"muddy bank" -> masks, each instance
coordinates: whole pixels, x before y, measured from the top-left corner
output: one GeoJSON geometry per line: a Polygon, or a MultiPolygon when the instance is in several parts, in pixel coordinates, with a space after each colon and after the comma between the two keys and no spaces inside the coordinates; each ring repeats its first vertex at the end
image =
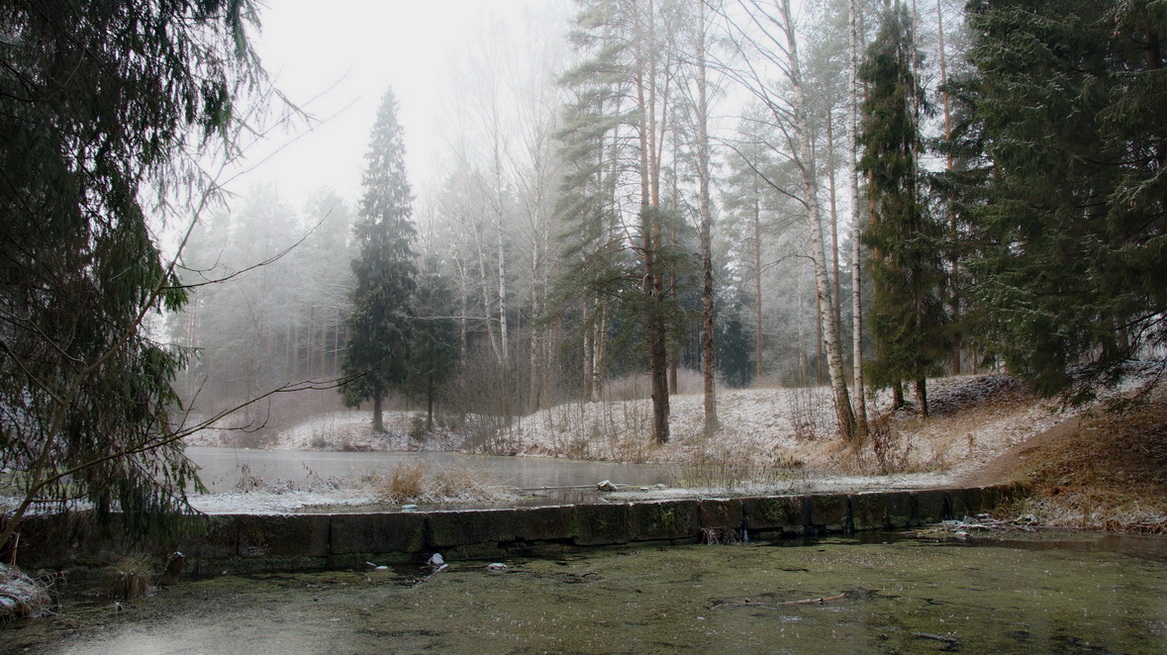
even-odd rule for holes
{"type": "Polygon", "coordinates": [[[1099,539],[1091,536],[1033,542],[1001,541],[943,542],[878,534],[867,538],[722,546],[634,547],[547,559],[508,559],[505,571],[490,571],[484,562],[451,561],[448,569],[425,580],[429,570],[415,565],[333,572],[252,574],[187,581],[117,607],[94,589],[71,588],[57,616],[0,626],[0,652],[53,654],[156,653],[497,653],[889,653],[952,652],[977,653],[1167,653],[1167,542],[1162,538],[1099,539]]]}

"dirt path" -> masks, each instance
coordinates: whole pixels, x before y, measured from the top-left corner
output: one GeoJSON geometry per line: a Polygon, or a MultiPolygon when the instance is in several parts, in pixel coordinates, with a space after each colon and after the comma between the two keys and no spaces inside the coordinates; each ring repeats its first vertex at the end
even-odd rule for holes
{"type": "Polygon", "coordinates": [[[1011,448],[993,459],[981,468],[955,480],[955,486],[984,486],[1021,481],[1028,481],[1032,472],[1052,455],[1052,446],[1059,444],[1072,437],[1081,427],[1081,417],[1073,416],[1049,429],[1037,434],[1011,448]]]}

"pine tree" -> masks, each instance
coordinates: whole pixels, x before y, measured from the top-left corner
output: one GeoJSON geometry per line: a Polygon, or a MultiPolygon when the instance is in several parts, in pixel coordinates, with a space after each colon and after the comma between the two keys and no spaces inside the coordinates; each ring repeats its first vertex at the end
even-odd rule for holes
{"type": "Polygon", "coordinates": [[[1167,343],[1167,258],[1167,177],[1162,174],[1167,158],[1167,86],[1159,37],[1167,28],[1162,2],[1109,0],[977,0],[967,5],[975,41],[969,56],[974,72],[954,87],[966,120],[955,133],[972,168],[956,177],[963,187],[963,211],[974,248],[966,268],[974,284],[968,294],[976,305],[968,312],[982,335],[982,346],[1005,361],[1010,371],[1032,381],[1044,393],[1066,392],[1077,378],[1086,392],[1129,358],[1149,356],[1164,360],[1151,349],[1167,343]],[[1089,375],[1075,378],[1072,370],[1084,364],[1089,375]]]}
{"type": "Polygon", "coordinates": [[[130,0],[69,4],[29,0],[5,3],[0,12],[0,226],[0,471],[0,496],[20,498],[17,505],[0,513],[0,548],[10,540],[30,506],[55,508],[77,498],[88,498],[101,516],[118,509],[131,532],[159,525],[155,519],[186,509],[185,488],[196,478],[169,417],[178,400],[171,382],[188,354],[154,341],[143,325],[162,312],[177,310],[188,298],[152,236],[147,207],[164,198],[206,197],[206,189],[187,183],[193,176],[184,155],[211,139],[230,138],[238,95],[263,78],[246,35],[255,8],[247,0],[130,0]]]}
{"type": "Polygon", "coordinates": [[[416,269],[411,243],[416,232],[411,219],[412,196],[405,169],[403,131],[397,117],[398,104],[390,88],[383,97],[373,129],[362,182],[363,191],[354,228],[359,254],[353,261],[354,283],[353,300],[342,371],[353,378],[341,388],[346,405],[355,406],[365,401],[373,401],[373,430],[383,433],[382,400],[405,380],[410,338],[410,297],[414,290],[416,269]]]}
{"type": "Polygon", "coordinates": [[[943,267],[943,228],[932,220],[921,192],[922,180],[918,158],[923,150],[918,107],[923,105],[924,95],[912,66],[916,59],[910,12],[901,2],[884,13],[878,34],[859,73],[870,89],[863,108],[861,169],[869,174],[869,190],[875,209],[873,220],[865,235],[865,243],[871,250],[871,273],[875,291],[873,308],[869,315],[877,350],[867,369],[872,382],[878,387],[895,386],[906,380],[915,381],[920,413],[927,415],[926,377],[936,371],[938,363],[948,352],[943,295],[945,277],[943,267]]]}
{"type": "MultiPolygon", "coordinates": [[[[602,327],[608,302],[597,299],[634,280],[639,281],[639,298],[620,290],[620,305],[638,310],[651,380],[654,442],[663,443],[670,439],[669,412],[668,355],[670,322],[677,313],[670,287],[675,259],[665,238],[677,214],[661,208],[662,159],[671,98],[667,91],[677,63],[657,30],[668,31],[668,18],[678,2],[632,2],[628,0],[583,0],[571,40],[588,57],[562,78],[576,97],[565,120],[563,157],[570,169],[564,183],[583,182],[583,190],[570,194],[566,220],[583,228],[571,236],[582,249],[580,264],[602,274],[586,276],[594,307],[592,326],[602,327]],[[624,191],[639,186],[638,202],[633,219],[632,194],[624,191]],[[630,255],[639,260],[639,272],[629,272],[630,255]]],[[[593,344],[591,372],[599,383],[597,364],[603,349],[593,344]]],[[[603,332],[596,332],[593,342],[603,339],[603,332]]]]}

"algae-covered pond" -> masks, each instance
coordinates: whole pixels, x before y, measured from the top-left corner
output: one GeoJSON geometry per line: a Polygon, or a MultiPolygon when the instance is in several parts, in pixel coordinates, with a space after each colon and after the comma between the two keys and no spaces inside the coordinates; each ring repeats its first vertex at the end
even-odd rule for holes
{"type": "Polygon", "coordinates": [[[779,653],[1167,653],[1167,537],[1119,538],[1068,536],[959,542],[880,535],[799,543],[657,547],[596,551],[559,558],[506,561],[506,571],[490,571],[486,562],[449,562],[449,568],[426,579],[428,569],[410,566],[352,571],[219,576],[163,588],[153,596],[123,603],[119,612],[113,601],[82,588],[70,589],[57,616],[0,626],[0,652],[71,653],[779,653]]]}

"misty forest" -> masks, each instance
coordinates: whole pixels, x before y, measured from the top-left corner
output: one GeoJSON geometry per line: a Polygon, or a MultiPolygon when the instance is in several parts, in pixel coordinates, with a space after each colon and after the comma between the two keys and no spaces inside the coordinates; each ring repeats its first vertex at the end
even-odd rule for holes
{"type": "MultiPolygon", "coordinates": [[[[949,485],[1052,422],[1103,402],[1163,406],[1157,383],[1167,361],[1167,72],[1163,70],[1167,6],[1162,0],[590,0],[539,2],[450,62],[424,171],[411,170],[409,96],[395,86],[361,90],[379,101],[360,160],[323,162],[361,170],[348,189],[294,185],[253,176],[255,144],[280,144],[351,115],[317,116],[311,99],[288,96],[254,47],[264,29],[264,3],[247,0],[72,2],[24,0],[0,6],[0,552],[11,561],[29,517],[83,506],[135,536],[165,530],[211,482],[187,452],[210,447],[352,451],[440,451],[676,465],[675,485],[726,489],[812,470],[859,475],[920,474],[919,485],[949,485]]],[[[399,471],[377,482],[391,505],[412,502],[399,471]]],[[[1143,462],[1166,462],[1161,417],[1149,434],[1143,462]]],[[[1167,529],[1160,495],[1133,520],[1167,529]]],[[[1164,468],[1155,468],[1147,498],[1158,496],[1164,468]]],[[[245,470],[235,490],[263,485],[245,470]]]]}

